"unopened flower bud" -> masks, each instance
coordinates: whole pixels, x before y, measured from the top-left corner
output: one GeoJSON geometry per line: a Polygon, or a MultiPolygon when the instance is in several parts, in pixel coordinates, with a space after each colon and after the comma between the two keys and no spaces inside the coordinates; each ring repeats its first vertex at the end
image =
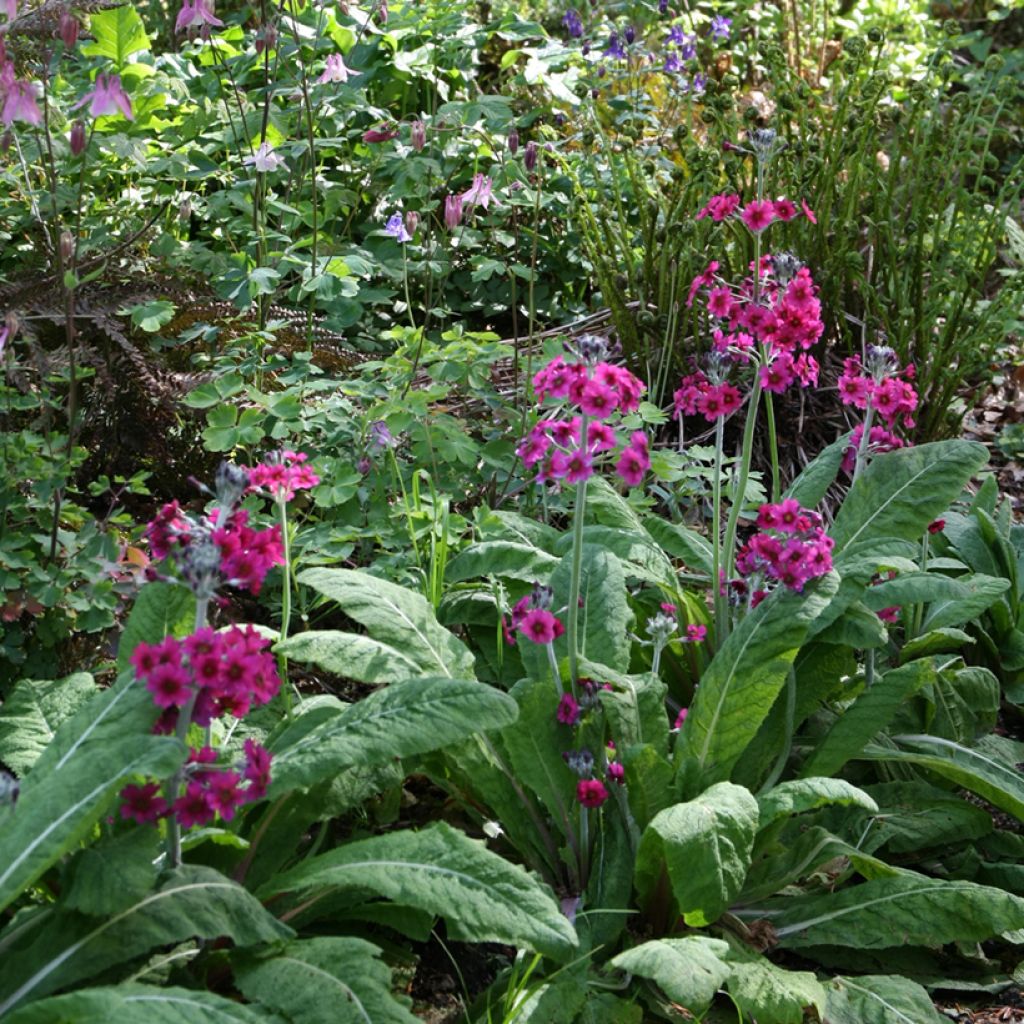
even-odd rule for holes
{"type": "Polygon", "coordinates": [[[74,48],[77,42],[79,33],[79,21],[69,12],[65,11],[60,17],[59,26],[59,31],[60,37],[66,49],[70,50],[74,48]]]}
{"type": "Polygon", "coordinates": [[[538,148],[536,142],[531,141],[525,146],[524,165],[528,172],[532,172],[536,166],[537,160],[538,148]]]}
{"type": "Polygon", "coordinates": [[[422,120],[417,120],[412,123],[411,130],[411,145],[415,151],[420,152],[424,149],[426,142],[426,126],[422,120]]]}
{"type": "Polygon", "coordinates": [[[81,155],[85,150],[87,143],[87,134],[84,122],[80,120],[76,120],[72,126],[70,134],[70,145],[71,153],[75,156],[81,155]]]}
{"type": "Polygon", "coordinates": [[[60,254],[63,262],[66,265],[72,261],[75,254],[75,240],[71,231],[65,229],[61,233],[59,241],[60,254]]]}
{"type": "Polygon", "coordinates": [[[257,33],[255,39],[255,47],[257,54],[261,54],[266,50],[271,50],[275,48],[278,40],[278,35],[276,27],[272,24],[265,24],[257,33]]]}
{"type": "Polygon", "coordinates": [[[388,6],[386,0],[380,0],[380,1],[374,13],[374,21],[380,26],[384,26],[387,24],[389,15],[388,6]]]}
{"type": "Polygon", "coordinates": [[[244,468],[224,460],[219,466],[215,476],[215,491],[219,504],[226,509],[232,509],[237,505],[250,482],[248,472],[244,468]]]}
{"type": "Polygon", "coordinates": [[[192,211],[192,207],[190,197],[186,196],[180,201],[178,211],[178,218],[180,223],[187,223],[191,217],[192,211]]]}
{"type": "Polygon", "coordinates": [[[518,130],[514,127],[508,132],[507,142],[509,153],[514,156],[518,152],[520,140],[518,130]]]}
{"type": "Polygon", "coordinates": [[[405,219],[405,229],[410,236],[415,235],[419,224],[419,214],[415,211],[410,210],[406,212],[405,219]]]}
{"type": "Polygon", "coordinates": [[[624,34],[626,42],[631,45],[635,41],[636,35],[636,29],[630,24],[625,30],[624,34]]]}

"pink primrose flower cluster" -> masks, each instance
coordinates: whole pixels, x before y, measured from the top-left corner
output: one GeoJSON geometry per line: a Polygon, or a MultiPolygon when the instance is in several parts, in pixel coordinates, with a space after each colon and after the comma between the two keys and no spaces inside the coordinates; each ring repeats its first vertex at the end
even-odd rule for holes
{"type": "Polygon", "coordinates": [[[308,456],[304,453],[299,453],[289,450],[285,450],[275,457],[270,457],[265,461],[248,469],[251,490],[268,492],[275,501],[282,502],[290,501],[297,491],[311,489],[320,483],[320,479],[307,464],[308,456]]]}
{"type": "Polygon", "coordinates": [[[803,198],[799,210],[791,200],[784,198],[773,200],[753,200],[741,207],[741,197],[737,194],[730,193],[714,195],[696,215],[697,221],[710,217],[712,221],[719,223],[739,213],[740,217],[749,230],[758,234],[776,221],[787,222],[802,214],[812,223],[817,224],[816,216],[803,198]]]}
{"type": "Polygon", "coordinates": [[[565,411],[561,417],[540,419],[516,450],[529,470],[536,467],[536,482],[562,481],[575,485],[590,478],[601,463],[615,459],[615,472],[628,486],[639,486],[650,465],[649,442],[645,431],[634,431],[624,443],[609,420],[636,411],[646,386],[627,369],[602,361],[591,367],[586,361],[568,362],[560,355],[535,375],[533,385],[540,402],[552,399],[562,403],[565,411]],[[586,444],[583,444],[583,416],[588,418],[586,444]],[[583,415],[571,415],[575,409],[583,415]]]}
{"type": "MultiPolygon", "coordinates": [[[[742,577],[778,582],[794,591],[801,591],[806,583],[829,572],[832,567],[831,553],[835,543],[825,532],[821,518],[817,513],[802,508],[796,499],[788,498],[777,504],[765,504],[760,507],[757,524],[760,529],[739,551],[736,562],[737,570],[742,577]]],[[[756,606],[768,591],[758,588],[753,592],[751,604],[756,606]]]]}

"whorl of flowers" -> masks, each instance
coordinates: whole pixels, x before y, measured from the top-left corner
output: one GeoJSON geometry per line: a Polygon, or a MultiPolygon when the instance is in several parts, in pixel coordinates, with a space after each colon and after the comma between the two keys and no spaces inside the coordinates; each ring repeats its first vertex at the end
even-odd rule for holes
{"type": "Polygon", "coordinates": [[[308,456],[304,453],[297,453],[288,449],[267,457],[265,461],[248,469],[251,490],[268,492],[276,501],[290,501],[297,491],[311,489],[320,483],[320,479],[307,464],[308,456]]]}
{"type": "MultiPolygon", "coordinates": [[[[796,499],[788,498],[776,504],[765,504],[760,507],[757,524],[760,529],[741,549],[737,556],[736,567],[741,576],[756,582],[775,581],[794,591],[801,591],[807,582],[832,570],[831,552],[835,542],[825,532],[821,518],[814,512],[802,508],[796,499]]],[[[756,605],[765,595],[765,589],[754,589],[751,605],[756,605]]]]}
{"type": "Polygon", "coordinates": [[[636,411],[647,386],[626,369],[606,361],[607,342],[594,336],[583,336],[573,354],[577,357],[570,362],[560,355],[536,374],[533,381],[534,389],[540,402],[558,402],[560,415],[539,420],[517,450],[527,468],[537,468],[537,482],[563,480],[569,484],[579,483],[589,478],[601,464],[614,461],[616,474],[629,486],[638,486],[650,465],[648,439],[644,431],[633,431],[626,440],[615,430],[615,422],[622,416],[636,411]],[[586,443],[583,439],[584,422],[586,426],[586,443]]]}

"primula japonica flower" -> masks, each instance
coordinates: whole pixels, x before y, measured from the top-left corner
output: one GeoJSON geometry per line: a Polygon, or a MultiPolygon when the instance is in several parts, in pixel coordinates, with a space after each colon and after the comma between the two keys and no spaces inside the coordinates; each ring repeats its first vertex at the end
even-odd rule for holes
{"type": "Polygon", "coordinates": [[[577,799],[581,805],[587,808],[597,808],[603,805],[610,795],[608,790],[602,781],[595,779],[582,779],[577,783],[576,792],[577,799]]]}
{"type": "MultiPolygon", "coordinates": [[[[895,434],[881,426],[872,426],[869,434],[867,451],[873,454],[879,454],[900,449],[905,446],[905,442],[895,434]]],[[[848,474],[853,472],[856,464],[856,457],[863,437],[864,425],[859,423],[853,430],[848,444],[844,451],[843,460],[841,464],[842,470],[848,474]]]]}
{"type": "Polygon", "coordinates": [[[320,483],[320,479],[307,464],[308,456],[304,453],[298,453],[287,449],[269,457],[263,462],[247,470],[249,477],[249,491],[265,491],[276,501],[290,501],[298,490],[310,490],[320,483]]]}
{"type": "Polygon", "coordinates": [[[810,510],[802,509],[796,499],[786,499],[777,504],[764,504],[759,508],[758,525],[762,530],[742,547],[736,559],[736,567],[741,576],[777,581],[794,591],[801,591],[807,582],[830,571],[832,567],[831,552],[835,542],[825,533],[820,516],[810,510]]]}
{"type": "Polygon", "coordinates": [[[130,100],[122,87],[120,75],[97,74],[93,89],[87,92],[71,109],[77,109],[87,104],[89,105],[89,112],[92,117],[108,116],[120,112],[127,120],[134,120],[130,100]]]}
{"type": "Polygon", "coordinates": [[[283,157],[275,151],[273,146],[269,141],[264,140],[253,155],[248,157],[243,161],[245,165],[255,166],[256,170],[261,173],[271,173],[286,165],[283,157]]]}
{"type": "Polygon", "coordinates": [[[862,365],[858,355],[844,359],[843,372],[837,382],[842,403],[865,411],[870,404],[891,429],[899,419],[907,429],[914,426],[913,414],[918,406],[918,394],[910,381],[916,376],[912,363],[900,371],[894,351],[884,346],[869,346],[866,363],[862,365]]]}
{"type": "Polygon", "coordinates": [[[412,237],[406,229],[404,219],[400,213],[396,212],[388,219],[383,232],[401,243],[406,243],[412,240],[412,237]]]}
{"type": "Polygon", "coordinates": [[[575,726],[580,719],[581,711],[578,701],[570,693],[566,693],[561,696],[556,716],[558,721],[563,724],[570,726],[575,726]]]}
{"type": "Polygon", "coordinates": [[[194,26],[202,26],[207,25],[215,27],[223,27],[223,22],[215,16],[207,0],[184,0],[182,7],[177,17],[175,25],[175,32],[179,33],[194,26]]]}
{"type": "Polygon", "coordinates": [[[776,204],[766,200],[761,201],[753,200],[745,206],[741,212],[741,217],[744,223],[752,232],[759,233],[768,227],[776,218],[776,204]]]}
{"type": "Polygon", "coordinates": [[[346,83],[350,77],[358,77],[361,73],[348,69],[344,62],[342,55],[337,53],[327,56],[324,70],[316,80],[318,84],[333,83],[346,83]]]}
{"type": "Polygon", "coordinates": [[[122,790],[120,795],[123,802],[120,808],[121,818],[130,819],[140,824],[154,824],[168,813],[168,804],[161,794],[161,788],[159,782],[152,782],[139,785],[128,785],[122,790]]]}
{"type": "Polygon", "coordinates": [[[934,535],[940,533],[945,529],[946,523],[944,519],[940,518],[935,520],[927,526],[928,533],[934,535]]]}
{"type": "Polygon", "coordinates": [[[683,707],[679,712],[673,726],[674,730],[678,730],[681,729],[687,719],[689,710],[688,707],[683,707]]]}
{"type": "Polygon", "coordinates": [[[541,644],[553,643],[564,631],[564,627],[558,618],[545,609],[536,608],[526,611],[518,625],[518,631],[534,643],[541,644]]]}

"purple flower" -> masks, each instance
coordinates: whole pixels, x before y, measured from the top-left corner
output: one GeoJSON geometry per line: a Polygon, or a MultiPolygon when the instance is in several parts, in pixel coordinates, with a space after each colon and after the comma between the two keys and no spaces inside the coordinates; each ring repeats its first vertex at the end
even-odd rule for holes
{"type": "Polygon", "coordinates": [[[9,126],[15,121],[22,121],[35,126],[42,124],[42,116],[36,101],[34,89],[32,83],[25,81],[14,81],[7,89],[0,119],[5,126],[9,126]]]}
{"type": "Polygon", "coordinates": [[[693,76],[691,87],[691,90],[694,95],[700,95],[705,92],[707,84],[707,76],[702,73],[698,73],[693,76]]]}
{"type": "Polygon", "coordinates": [[[719,15],[715,15],[712,20],[710,28],[711,37],[720,41],[727,41],[729,38],[732,19],[719,15]]]}
{"type": "Polygon", "coordinates": [[[450,231],[454,231],[461,221],[463,212],[463,199],[462,195],[450,194],[445,199],[444,220],[446,226],[450,231]]]}
{"type": "Polygon", "coordinates": [[[259,147],[255,154],[245,159],[243,164],[254,165],[257,171],[263,173],[273,172],[286,164],[284,158],[275,152],[272,145],[268,141],[264,141],[259,147]]]}
{"type": "Polygon", "coordinates": [[[683,62],[678,54],[671,52],[667,57],[664,64],[664,71],[669,74],[675,74],[683,70],[683,62]]]}
{"type": "Polygon", "coordinates": [[[97,75],[94,87],[81,98],[71,109],[76,109],[88,103],[90,115],[94,117],[112,115],[119,112],[128,120],[134,120],[130,101],[122,86],[120,75],[107,75],[102,73],[97,75]]]}
{"type": "Polygon", "coordinates": [[[486,211],[492,199],[492,179],[478,172],[474,177],[472,185],[460,198],[472,205],[481,205],[486,211]]]}
{"type": "Polygon", "coordinates": [[[393,447],[396,443],[395,439],[384,420],[377,420],[372,423],[369,428],[369,445],[375,449],[381,449],[393,447]]]}
{"type": "Polygon", "coordinates": [[[624,34],[627,45],[632,45],[636,37],[636,29],[630,24],[625,30],[624,34]]]}
{"type": "Polygon", "coordinates": [[[562,22],[569,34],[570,38],[580,38],[583,34],[583,24],[578,12],[575,8],[570,8],[563,17],[562,22]]]}
{"type": "Polygon", "coordinates": [[[680,26],[674,26],[669,32],[666,42],[670,46],[679,47],[679,55],[682,60],[692,60],[696,55],[696,37],[692,35],[685,33],[680,26]]]}
{"type": "Polygon", "coordinates": [[[330,82],[339,82],[344,83],[348,81],[349,77],[357,76],[361,73],[348,69],[345,65],[341,54],[335,53],[327,57],[324,70],[316,80],[318,84],[324,84],[330,82]]]}
{"type": "Polygon", "coordinates": [[[401,213],[395,212],[388,220],[384,229],[385,233],[394,238],[401,243],[405,243],[411,241],[412,237],[406,229],[401,213]]]}
{"type": "Polygon", "coordinates": [[[182,7],[177,17],[175,25],[176,34],[197,25],[223,26],[223,22],[215,16],[207,0],[184,0],[182,7]]]}
{"type": "Polygon", "coordinates": [[[621,42],[617,33],[612,32],[609,38],[608,46],[604,52],[607,57],[614,59],[625,59],[627,54],[621,42]]]}
{"type": "Polygon", "coordinates": [[[658,7],[659,14],[664,15],[668,13],[669,7],[669,0],[659,0],[658,7]]]}

